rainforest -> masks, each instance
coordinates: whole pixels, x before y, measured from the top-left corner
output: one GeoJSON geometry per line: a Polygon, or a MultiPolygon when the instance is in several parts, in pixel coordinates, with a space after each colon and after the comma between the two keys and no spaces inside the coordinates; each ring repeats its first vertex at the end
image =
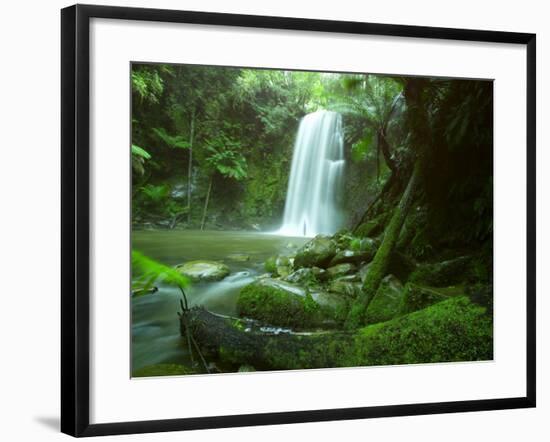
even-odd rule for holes
{"type": "Polygon", "coordinates": [[[166,64],[131,63],[131,127],[132,209],[131,366],[134,377],[493,360],[493,81],[484,80],[166,64]]]}

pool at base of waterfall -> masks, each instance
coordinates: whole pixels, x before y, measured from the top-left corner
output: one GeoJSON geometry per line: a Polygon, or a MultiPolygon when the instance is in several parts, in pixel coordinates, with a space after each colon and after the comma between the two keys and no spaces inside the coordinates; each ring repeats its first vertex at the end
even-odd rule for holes
{"type": "MultiPolygon", "coordinates": [[[[192,283],[186,290],[190,306],[202,305],[212,312],[227,315],[234,315],[236,311],[236,298],[241,288],[253,281],[255,277],[264,273],[263,262],[272,255],[287,254],[304,243],[307,238],[295,238],[254,232],[224,231],[162,230],[156,231],[139,230],[132,232],[132,248],[168,265],[176,265],[189,261],[205,260],[222,262],[230,268],[230,274],[220,281],[192,283]]],[[[175,364],[190,365],[190,360],[186,344],[180,335],[178,316],[181,294],[177,288],[161,284],[158,291],[151,295],[136,297],[131,300],[132,324],[132,371],[158,364],[175,364]]]]}

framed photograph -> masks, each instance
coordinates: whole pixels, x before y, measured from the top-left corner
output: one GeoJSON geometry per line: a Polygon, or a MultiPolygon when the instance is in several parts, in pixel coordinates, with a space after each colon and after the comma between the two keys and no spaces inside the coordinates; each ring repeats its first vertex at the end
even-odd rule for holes
{"type": "Polygon", "coordinates": [[[62,431],[75,437],[531,407],[535,407],[535,34],[165,10],[78,5],[62,9],[62,431]]]}

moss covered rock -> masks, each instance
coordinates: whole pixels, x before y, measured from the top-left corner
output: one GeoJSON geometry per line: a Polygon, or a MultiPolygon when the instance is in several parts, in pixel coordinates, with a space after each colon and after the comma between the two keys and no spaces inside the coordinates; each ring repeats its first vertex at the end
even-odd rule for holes
{"type": "Polygon", "coordinates": [[[252,318],[269,324],[286,327],[304,328],[328,324],[338,318],[337,314],[343,307],[344,301],[318,290],[310,292],[299,286],[283,281],[266,278],[257,281],[243,288],[238,295],[237,308],[240,316],[252,318]]]}
{"type": "Polygon", "coordinates": [[[291,283],[305,285],[310,285],[317,282],[317,278],[312,268],[300,268],[289,275],[284,279],[291,283]]]}
{"type": "Polygon", "coordinates": [[[204,260],[199,260],[195,261],[190,261],[175,267],[182,274],[196,282],[203,281],[217,281],[222,279],[229,275],[230,273],[229,267],[221,262],[204,260]]]}
{"type": "Polygon", "coordinates": [[[329,264],[330,266],[334,266],[339,264],[346,263],[358,264],[362,262],[366,262],[371,261],[376,250],[368,251],[343,250],[338,252],[334,257],[329,264]]]}
{"type": "Polygon", "coordinates": [[[366,322],[370,324],[387,321],[394,318],[400,314],[402,306],[404,294],[404,288],[400,281],[393,275],[387,275],[383,279],[373,300],[370,304],[366,312],[366,322]]]}
{"type": "Polygon", "coordinates": [[[410,274],[409,281],[418,284],[437,287],[444,287],[463,282],[469,278],[472,260],[469,256],[463,256],[450,260],[434,263],[421,264],[410,274]]]}
{"type": "Polygon", "coordinates": [[[342,263],[328,268],[327,271],[328,277],[331,279],[337,278],[343,276],[348,275],[356,271],[356,266],[351,263],[342,263]]]}
{"type": "Polygon", "coordinates": [[[317,267],[326,268],[332,259],[336,254],[336,244],[329,236],[318,235],[307,243],[297,251],[294,261],[294,265],[296,268],[303,267],[311,267],[315,266],[317,267]]]}
{"type": "Polygon", "coordinates": [[[336,279],[330,282],[327,289],[331,292],[343,295],[354,297],[358,292],[361,288],[361,283],[355,280],[355,275],[351,275],[351,278],[347,276],[336,279]]]}
{"type": "Polygon", "coordinates": [[[486,309],[472,303],[467,297],[462,296],[449,299],[413,313],[389,321],[364,328],[356,338],[355,355],[350,361],[367,361],[369,365],[403,364],[489,360],[493,359],[493,328],[492,317],[486,313],[486,309]]]}
{"type": "Polygon", "coordinates": [[[293,264],[293,259],[287,256],[282,255],[278,256],[274,256],[267,259],[264,264],[264,267],[266,271],[276,276],[286,277],[292,272],[293,264]]]}
{"type": "Polygon", "coordinates": [[[264,268],[266,272],[271,273],[276,273],[277,264],[277,257],[275,256],[270,256],[264,263],[264,268]]]}
{"type": "Polygon", "coordinates": [[[448,299],[448,295],[429,287],[420,286],[412,283],[408,283],[405,288],[401,308],[401,312],[404,314],[420,310],[429,306],[448,299]]]}
{"type": "Polygon", "coordinates": [[[234,253],[227,256],[228,261],[229,260],[239,262],[246,262],[250,260],[250,255],[242,253],[234,253]]]}

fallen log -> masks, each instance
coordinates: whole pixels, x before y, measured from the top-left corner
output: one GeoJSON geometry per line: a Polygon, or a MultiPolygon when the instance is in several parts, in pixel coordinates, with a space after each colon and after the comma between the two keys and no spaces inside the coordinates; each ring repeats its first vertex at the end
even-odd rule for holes
{"type": "Polygon", "coordinates": [[[200,307],[191,308],[180,317],[187,315],[189,329],[197,344],[207,360],[214,359],[235,367],[245,364],[254,366],[257,370],[272,370],[364,366],[466,361],[492,360],[492,316],[488,315],[485,308],[472,303],[465,295],[444,301],[419,311],[385,322],[350,331],[335,331],[304,333],[270,333],[245,329],[242,320],[217,316],[200,307]]]}

